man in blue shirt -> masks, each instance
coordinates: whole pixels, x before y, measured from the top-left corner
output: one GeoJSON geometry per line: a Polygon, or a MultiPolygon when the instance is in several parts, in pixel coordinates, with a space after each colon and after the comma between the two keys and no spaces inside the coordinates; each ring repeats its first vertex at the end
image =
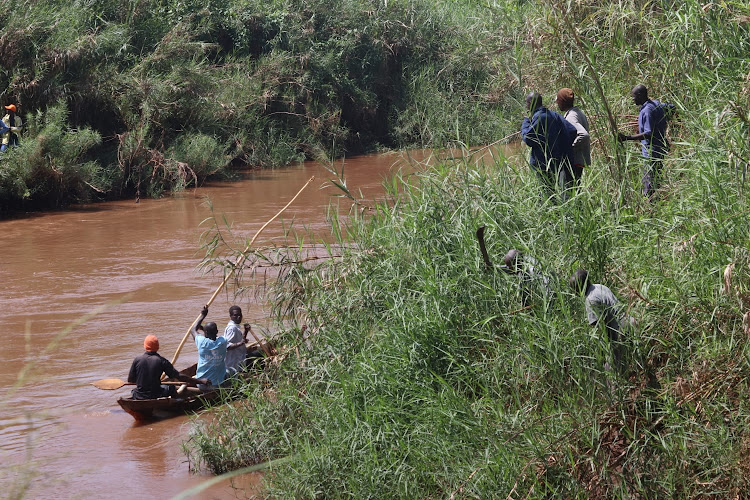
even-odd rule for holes
{"type": "Polygon", "coordinates": [[[663,160],[669,150],[669,145],[666,138],[667,118],[665,111],[667,105],[648,98],[648,92],[646,87],[641,84],[633,88],[631,93],[634,103],[640,106],[638,121],[638,134],[634,135],[618,134],[619,142],[630,141],[640,141],[642,145],[642,155],[645,161],[643,177],[643,195],[651,197],[657,188],[663,160]]]}
{"type": "MultiPolygon", "coordinates": [[[[197,321],[191,333],[195,340],[199,356],[196,377],[209,379],[214,387],[218,387],[226,379],[226,368],[225,361],[228,343],[226,338],[222,336],[217,338],[218,330],[216,323],[212,322],[207,322],[204,328],[202,324],[203,319],[207,316],[208,310],[208,306],[204,306],[201,313],[201,317],[197,321]]],[[[204,387],[200,384],[198,387],[202,389],[210,389],[211,386],[204,387]]]]}
{"type": "Polygon", "coordinates": [[[562,190],[563,200],[567,198],[567,190],[573,187],[575,180],[571,169],[573,158],[572,144],[577,134],[576,128],[559,114],[550,110],[542,105],[542,97],[539,93],[533,92],[526,95],[526,104],[532,118],[525,117],[521,129],[521,135],[524,142],[531,148],[530,165],[548,189],[552,190],[557,183],[562,190]]]}

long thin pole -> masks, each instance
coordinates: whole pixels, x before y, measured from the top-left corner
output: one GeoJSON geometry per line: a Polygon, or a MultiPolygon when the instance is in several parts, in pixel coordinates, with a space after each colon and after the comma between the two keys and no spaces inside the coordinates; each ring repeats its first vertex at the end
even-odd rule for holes
{"type": "MultiPolygon", "coordinates": [[[[242,255],[232,267],[205,306],[209,307],[227,283],[234,272],[247,258],[247,254],[255,241],[264,229],[284,212],[296,199],[309,184],[316,178],[313,175],[306,183],[284,207],[258,230],[244,251],[242,255]]],[[[201,316],[199,315],[190,326],[179,345],[171,362],[174,365],[186,341],[192,330],[193,326],[201,316]]]]}

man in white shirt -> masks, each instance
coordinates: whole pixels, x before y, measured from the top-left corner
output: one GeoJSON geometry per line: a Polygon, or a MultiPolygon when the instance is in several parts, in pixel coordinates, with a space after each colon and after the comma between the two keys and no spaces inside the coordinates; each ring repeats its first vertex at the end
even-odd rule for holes
{"type": "MultiPolygon", "coordinates": [[[[624,364],[622,338],[624,333],[619,320],[627,318],[622,318],[619,301],[610,289],[604,285],[598,284],[590,284],[587,270],[578,269],[571,277],[569,284],[574,291],[585,296],[585,308],[588,321],[591,326],[606,330],[612,353],[612,360],[616,370],[622,374],[625,368],[624,364]]],[[[609,371],[609,362],[604,367],[609,371]]]]}
{"type": "Polygon", "coordinates": [[[569,88],[564,88],[559,90],[556,100],[557,105],[566,120],[576,128],[577,134],[572,144],[573,150],[573,165],[572,169],[574,178],[576,183],[580,180],[584,168],[591,164],[591,146],[589,130],[589,123],[587,117],[578,107],[574,106],[574,91],[569,88]]]}

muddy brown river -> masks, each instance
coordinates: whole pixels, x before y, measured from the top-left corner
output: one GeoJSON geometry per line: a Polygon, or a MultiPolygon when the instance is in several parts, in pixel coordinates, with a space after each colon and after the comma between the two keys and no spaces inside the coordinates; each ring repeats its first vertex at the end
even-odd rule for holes
{"type": "MultiPolygon", "coordinates": [[[[4,243],[0,261],[0,301],[6,338],[0,356],[0,416],[0,483],[3,497],[44,499],[116,497],[122,499],[169,498],[204,481],[209,476],[192,473],[181,445],[189,437],[191,417],[183,416],[139,425],[117,405],[116,398],[129,392],[128,386],[115,391],[98,390],[89,383],[104,378],[126,378],[133,358],[143,352],[143,337],[152,332],[160,338],[160,353],[171,360],[179,342],[222,279],[218,276],[204,276],[199,273],[201,222],[212,214],[205,201],[209,198],[217,215],[226,215],[236,234],[248,239],[290,199],[313,174],[317,178],[282,216],[287,226],[293,220],[298,232],[312,231],[320,240],[329,237],[326,213],[331,203],[348,212],[347,200],[331,197],[340,191],[325,185],[332,176],[318,164],[309,163],[274,171],[248,172],[241,181],[208,185],[166,199],[114,202],[82,206],[59,212],[31,214],[0,222],[4,243]],[[23,384],[13,387],[24,373],[23,384]]],[[[414,170],[401,154],[387,154],[346,159],[345,172],[348,185],[369,200],[382,195],[382,180],[399,169],[414,170]]],[[[230,293],[219,294],[207,317],[223,327],[228,320],[227,307],[237,302],[257,332],[272,332],[267,306],[250,297],[235,301],[230,293]]],[[[261,479],[255,475],[203,491],[195,498],[247,498],[261,479]]],[[[254,246],[286,244],[284,226],[278,220],[265,230],[254,246]]],[[[179,369],[197,361],[195,345],[187,342],[176,365],[179,369]]]]}

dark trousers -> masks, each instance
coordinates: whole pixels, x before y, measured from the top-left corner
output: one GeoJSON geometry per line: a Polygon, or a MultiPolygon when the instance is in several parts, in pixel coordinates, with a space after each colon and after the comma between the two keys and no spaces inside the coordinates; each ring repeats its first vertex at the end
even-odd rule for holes
{"type": "Polygon", "coordinates": [[[153,397],[147,398],[139,398],[136,394],[137,388],[132,390],[131,395],[133,399],[154,399],[162,397],[170,397],[178,395],[177,394],[175,385],[170,385],[162,384],[160,387],[160,394],[154,394],[153,397]]]}
{"type": "Polygon", "coordinates": [[[643,195],[650,198],[658,188],[661,175],[662,163],[662,158],[646,157],[644,160],[643,174],[642,178],[643,188],[643,195]]]}
{"type": "Polygon", "coordinates": [[[567,160],[559,162],[552,162],[551,160],[547,166],[531,165],[543,185],[543,192],[546,198],[550,196],[558,189],[562,201],[566,201],[574,191],[580,181],[583,170],[582,166],[578,165],[571,166],[567,160]]]}
{"type": "Polygon", "coordinates": [[[556,186],[558,183],[558,178],[559,170],[557,164],[550,162],[546,165],[536,165],[532,164],[531,166],[540,181],[542,190],[541,191],[542,198],[546,200],[555,193],[556,186]]]}
{"type": "Polygon", "coordinates": [[[566,201],[575,191],[580,182],[583,170],[582,165],[574,165],[570,166],[566,161],[558,172],[558,188],[560,189],[562,201],[566,201]]]}

